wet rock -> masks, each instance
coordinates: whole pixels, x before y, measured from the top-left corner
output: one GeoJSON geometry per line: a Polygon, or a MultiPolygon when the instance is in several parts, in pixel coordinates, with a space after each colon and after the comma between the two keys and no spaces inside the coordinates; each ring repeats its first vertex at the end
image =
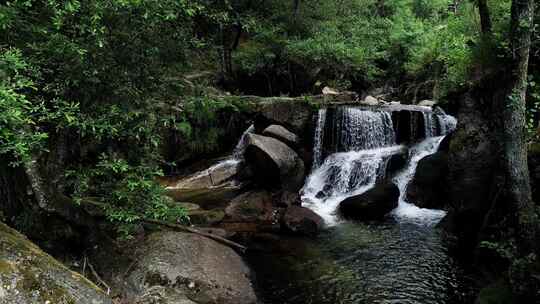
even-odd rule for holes
{"type": "Polygon", "coordinates": [[[406,166],[408,157],[406,153],[398,153],[400,154],[395,154],[391,156],[390,157],[387,164],[386,171],[386,176],[390,176],[402,169],[406,166]]]}
{"type": "Polygon", "coordinates": [[[307,208],[298,206],[291,206],[286,209],[284,213],[281,221],[283,227],[286,231],[302,235],[317,235],[324,226],[324,220],[317,214],[311,210],[307,208]]]}
{"type": "Polygon", "coordinates": [[[19,233],[0,222],[0,303],[12,304],[41,303],[66,303],[89,304],[112,304],[112,302],[102,290],[81,275],[72,271],[47,254],[19,233]]]}
{"type": "Polygon", "coordinates": [[[421,106],[433,107],[434,106],[438,103],[437,102],[433,100],[423,100],[419,102],[418,105],[421,106]]]}
{"type": "Polygon", "coordinates": [[[448,162],[448,157],[446,153],[442,152],[438,152],[436,153],[425,157],[419,161],[415,174],[411,182],[407,188],[407,197],[409,201],[422,208],[439,209],[445,209],[447,206],[447,192],[448,162]]]}
{"type": "Polygon", "coordinates": [[[189,217],[192,224],[202,226],[211,226],[219,223],[223,220],[225,216],[225,212],[220,209],[215,209],[211,210],[197,210],[188,212],[189,217]]]}
{"type": "Polygon", "coordinates": [[[385,215],[397,207],[400,193],[399,189],[395,184],[388,182],[389,183],[378,184],[372,189],[362,194],[350,197],[346,199],[339,204],[339,213],[345,218],[360,220],[378,220],[384,218],[385,215]]]}
{"type": "Polygon", "coordinates": [[[369,95],[365,97],[363,101],[360,102],[361,104],[373,106],[379,105],[381,102],[376,98],[370,95],[369,95]]]}
{"type": "Polygon", "coordinates": [[[225,210],[226,218],[225,216],[225,221],[230,222],[271,222],[273,218],[273,207],[271,195],[266,191],[254,191],[242,194],[231,201],[229,205],[225,210]]]}
{"type": "Polygon", "coordinates": [[[277,125],[271,125],[263,131],[263,135],[274,138],[286,144],[290,147],[294,149],[298,148],[299,146],[299,139],[297,135],[289,131],[285,128],[283,126],[277,125]]]}
{"type": "Polygon", "coordinates": [[[211,303],[232,304],[249,304],[256,303],[256,297],[249,278],[251,272],[239,255],[230,248],[202,236],[178,232],[164,231],[151,234],[136,251],[136,262],[127,277],[127,282],[125,291],[127,299],[134,301],[145,300],[149,294],[154,296],[154,302],[145,303],[164,303],[168,304],[187,303],[207,304],[211,303]]]}
{"type": "Polygon", "coordinates": [[[290,191],[297,191],[302,187],[304,179],[304,162],[299,158],[298,154],[285,144],[273,138],[254,134],[249,134],[247,138],[248,144],[245,153],[246,162],[250,166],[256,181],[268,188],[274,188],[279,187],[282,189],[290,191]]]}
{"type": "Polygon", "coordinates": [[[300,196],[298,192],[284,191],[281,192],[276,195],[279,196],[278,203],[278,205],[282,207],[286,207],[294,205],[299,205],[301,204],[301,200],[300,196]]]}
{"type": "Polygon", "coordinates": [[[239,162],[232,160],[226,160],[211,167],[205,170],[197,172],[184,178],[182,178],[174,182],[169,182],[168,188],[173,189],[202,189],[216,187],[221,185],[233,179],[239,172],[239,162]]]}

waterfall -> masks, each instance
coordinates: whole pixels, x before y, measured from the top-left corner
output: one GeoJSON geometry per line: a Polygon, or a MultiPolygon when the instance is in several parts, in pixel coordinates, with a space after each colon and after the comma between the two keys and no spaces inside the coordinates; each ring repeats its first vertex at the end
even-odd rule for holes
{"type": "Polygon", "coordinates": [[[348,196],[363,192],[372,187],[380,177],[385,175],[387,161],[390,156],[403,150],[404,147],[395,145],[395,136],[390,112],[364,110],[350,107],[338,108],[333,122],[326,122],[327,115],[326,110],[319,110],[314,141],[314,162],[312,171],[301,193],[304,204],[318,213],[330,224],[335,223],[334,212],[338,203],[348,196]],[[330,145],[329,149],[333,151],[343,151],[331,154],[323,160],[323,150],[325,145],[330,145]],[[332,138],[327,143],[323,140],[326,131],[330,131],[332,138]]]}
{"type": "Polygon", "coordinates": [[[411,222],[422,225],[432,225],[437,223],[445,216],[446,212],[441,210],[437,210],[420,208],[407,201],[406,196],[407,187],[414,176],[418,163],[421,159],[436,152],[444,136],[440,136],[438,137],[431,137],[413,146],[409,150],[409,160],[405,168],[400,171],[392,180],[398,187],[400,191],[398,206],[392,213],[394,217],[402,222],[411,222]]]}
{"type": "Polygon", "coordinates": [[[313,160],[313,169],[315,169],[321,165],[322,159],[322,145],[324,138],[324,130],[326,119],[326,109],[319,109],[318,114],[316,126],[314,139],[313,160]]]}
{"type": "Polygon", "coordinates": [[[446,135],[456,129],[457,125],[457,120],[453,116],[447,115],[436,115],[440,130],[440,134],[442,135],[446,135]]]}
{"type": "Polygon", "coordinates": [[[245,150],[247,143],[247,135],[253,133],[256,127],[252,124],[244,131],[239,140],[234,150],[232,155],[232,159],[236,160],[240,160],[239,161],[243,159],[243,154],[245,150]]]}
{"type": "Polygon", "coordinates": [[[437,131],[437,126],[434,124],[433,119],[433,114],[430,112],[422,112],[423,117],[424,121],[424,125],[425,135],[426,138],[433,137],[434,137],[437,131]]]}
{"type": "MultiPolygon", "coordinates": [[[[393,125],[392,114],[388,111],[377,111],[351,107],[343,107],[335,109],[322,109],[318,111],[317,122],[314,137],[314,160],[312,170],[301,192],[302,203],[323,217],[328,225],[337,224],[336,210],[340,202],[348,197],[360,194],[370,189],[380,180],[386,178],[386,168],[389,160],[394,154],[407,153],[407,147],[396,144],[396,131],[393,125]]],[[[431,112],[421,112],[423,116],[425,139],[409,148],[406,167],[396,173],[392,180],[400,190],[399,205],[391,214],[398,220],[430,225],[439,221],[445,215],[444,211],[421,209],[406,201],[406,188],[413,177],[419,160],[428,155],[435,153],[444,136],[457,127],[455,118],[447,115],[436,115],[431,112]]],[[[409,125],[411,134],[416,131],[421,115],[409,125]]]]}

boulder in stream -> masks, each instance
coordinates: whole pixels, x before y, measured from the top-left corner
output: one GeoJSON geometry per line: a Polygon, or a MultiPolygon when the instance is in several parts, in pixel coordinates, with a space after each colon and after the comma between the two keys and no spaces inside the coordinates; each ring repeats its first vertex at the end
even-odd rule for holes
{"type": "Polygon", "coordinates": [[[286,144],[290,147],[294,149],[298,148],[300,141],[299,142],[299,137],[295,134],[291,132],[284,127],[279,125],[271,125],[265,129],[262,134],[265,136],[271,137],[276,139],[286,144]]]}
{"type": "Polygon", "coordinates": [[[99,304],[112,304],[111,300],[101,289],[81,275],[70,270],[52,257],[47,254],[21,234],[0,222],[0,303],[5,304],[56,303],[99,304]]]}
{"type": "Polygon", "coordinates": [[[398,206],[398,201],[400,193],[399,188],[394,184],[390,182],[379,184],[365,193],[347,198],[339,204],[339,213],[345,218],[360,220],[378,220],[384,218],[384,216],[398,206]]]}
{"type": "Polygon", "coordinates": [[[264,191],[255,191],[244,193],[232,200],[228,207],[225,210],[226,218],[225,216],[225,221],[230,222],[271,222],[273,219],[273,208],[272,197],[268,192],[263,190],[264,191]]]}
{"type": "Polygon", "coordinates": [[[407,188],[407,197],[409,201],[422,208],[439,209],[443,209],[446,207],[447,193],[448,161],[447,153],[443,152],[438,152],[436,153],[425,157],[420,160],[413,178],[407,188]]]}
{"type": "Polygon", "coordinates": [[[281,220],[283,228],[288,231],[294,233],[302,235],[315,235],[320,232],[324,225],[324,220],[317,214],[311,210],[307,208],[298,206],[289,206],[285,211],[281,220]]]}
{"type": "Polygon", "coordinates": [[[247,138],[248,144],[245,153],[245,158],[248,164],[252,169],[255,179],[261,184],[268,188],[273,188],[280,187],[283,189],[291,191],[297,191],[302,187],[304,179],[304,163],[297,153],[284,143],[274,138],[249,133],[247,138]]]}
{"type": "Polygon", "coordinates": [[[128,274],[125,291],[127,298],[138,303],[152,303],[175,304],[179,303],[192,304],[207,304],[211,303],[230,304],[252,304],[258,302],[250,280],[250,270],[239,255],[232,249],[200,235],[169,231],[163,231],[150,234],[136,252],[136,261],[128,274]]]}

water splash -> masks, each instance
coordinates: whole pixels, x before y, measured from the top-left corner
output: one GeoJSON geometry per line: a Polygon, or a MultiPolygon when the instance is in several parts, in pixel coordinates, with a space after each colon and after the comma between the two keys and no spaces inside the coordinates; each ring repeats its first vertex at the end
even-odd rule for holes
{"type": "Polygon", "coordinates": [[[406,198],[406,194],[407,186],[413,178],[419,161],[423,158],[436,152],[444,136],[428,138],[410,148],[409,153],[409,160],[406,167],[399,172],[393,179],[393,181],[398,187],[400,191],[400,194],[397,208],[393,210],[392,215],[400,222],[409,222],[421,225],[430,226],[439,222],[446,214],[444,210],[439,210],[420,208],[408,202],[406,198]]]}
{"type": "Polygon", "coordinates": [[[389,157],[395,154],[404,152],[405,146],[393,146],[388,147],[358,151],[335,153],[327,157],[322,165],[313,171],[308,178],[304,187],[301,192],[302,200],[305,206],[311,209],[320,215],[325,221],[327,225],[334,225],[338,223],[338,219],[335,213],[338,204],[346,198],[355,195],[363,193],[373,187],[378,180],[385,175],[387,161],[389,157]]]}

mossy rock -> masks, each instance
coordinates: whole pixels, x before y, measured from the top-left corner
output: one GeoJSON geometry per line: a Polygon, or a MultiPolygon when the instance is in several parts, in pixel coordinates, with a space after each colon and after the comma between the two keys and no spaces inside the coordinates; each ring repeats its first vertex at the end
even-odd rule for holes
{"type": "Polygon", "coordinates": [[[32,303],[97,304],[112,304],[112,302],[102,290],[81,275],[72,271],[47,254],[19,233],[0,222],[0,303],[11,303],[15,304],[32,303]]]}

